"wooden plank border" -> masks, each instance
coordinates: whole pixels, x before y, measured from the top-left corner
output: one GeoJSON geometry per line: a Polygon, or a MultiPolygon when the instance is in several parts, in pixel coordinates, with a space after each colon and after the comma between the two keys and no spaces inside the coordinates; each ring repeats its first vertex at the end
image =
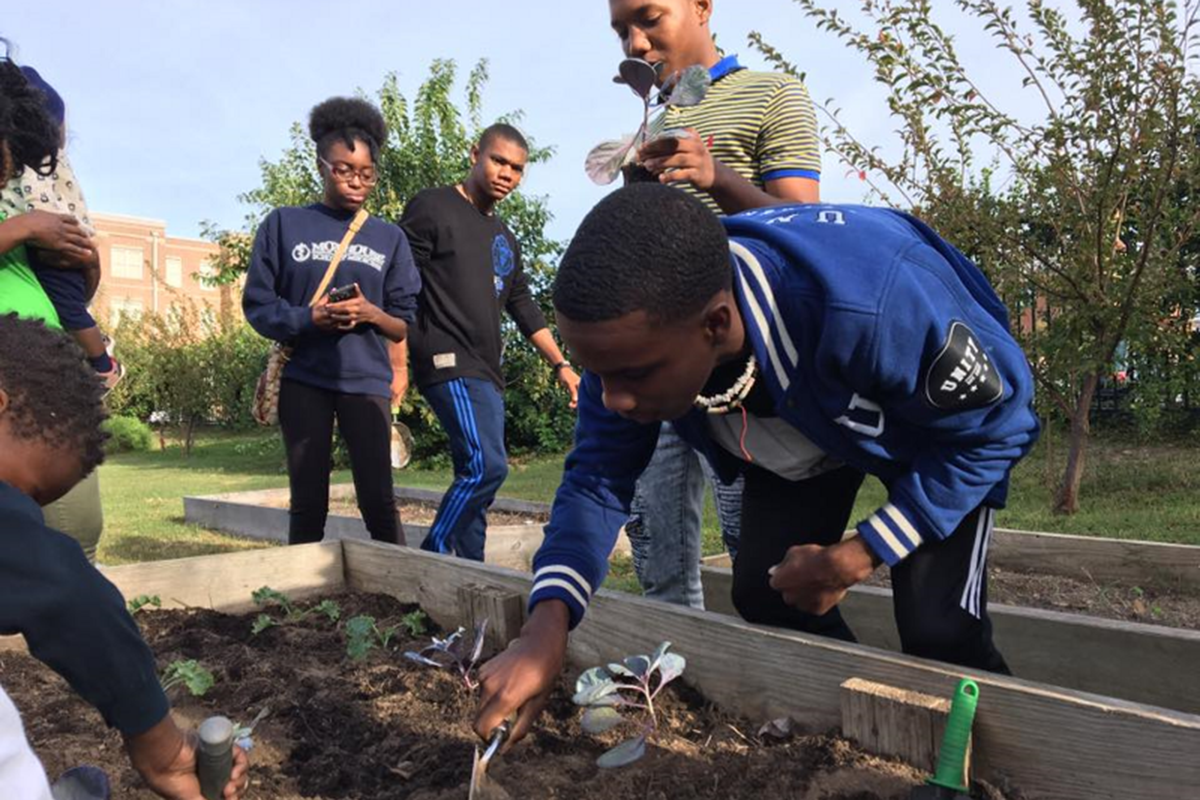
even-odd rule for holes
{"type": "MultiPolygon", "coordinates": [[[[569,656],[575,668],[596,665],[630,653],[646,652],[665,639],[690,658],[686,679],[713,701],[752,718],[767,719],[789,714],[804,725],[831,728],[840,724],[840,685],[854,677],[942,697],[949,696],[962,673],[931,661],[902,656],[871,648],[747,625],[729,617],[664,604],[601,590],[593,599],[587,620],[572,636],[569,656]]],[[[975,772],[985,780],[1016,785],[1032,800],[1151,800],[1188,796],[1200,782],[1200,717],[1000,676],[967,672],[981,685],[981,696],[976,725],[975,772]]],[[[531,577],[517,572],[374,543],[344,542],[346,577],[350,588],[390,594],[408,602],[421,602],[430,615],[444,624],[457,622],[457,585],[473,583],[529,594],[531,577]]]]}
{"type": "MultiPolygon", "coordinates": [[[[1010,571],[1061,576],[1090,582],[1126,584],[1177,592],[1200,593],[1200,546],[1158,542],[1024,531],[997,528],[994,532],[988,559],[991,566],[1010,571]]],[[[703,559],[708,567],[729,568],[731,564],[727,553],[703,559]]]]}
{"type": "MultiPolygon", "coordinates": [[[[1200,681],[1196,677],[1200,664],[1200,631],[1104,619],[1084,615],[992,604],[988,605],[997,643],[1015,674],[1034,681],[1191,713],[1200,713],[1200,681]]],[[[853,588],[841,605],[842,613],[862,644],[900,652],[890,589],[861,586],[853,588]]],[[[706,610],[737,617],[730,596],[731,570],[705,567],[702,571],[706,610]]]]}

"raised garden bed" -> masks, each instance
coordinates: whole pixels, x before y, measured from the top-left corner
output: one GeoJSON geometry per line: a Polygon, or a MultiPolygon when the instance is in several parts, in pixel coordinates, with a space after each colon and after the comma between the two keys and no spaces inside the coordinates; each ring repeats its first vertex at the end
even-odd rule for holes
{"type": "MultiPolygon", "coordinates": [[[[186,522],[244,537],[283,543],[287,538],[289,492],[286,488],[183,498],[186,522]]],[[[528,570],[543,537],[543,528],[549,516],[549,505],[499,497],[489,511],[485,556],[487,563],[510,568],[528,570]]],[[[429,490],[397,487],[395,491],[408,546],[417,548],[427,535],[443,493],[429,490]]],[[[326,527],[326,540],[370,540],[355,504],[353,485],[339,484],[330,488],[330,512],[326,527]]],[[[629,554],[629,542],[622,532],[617,544],[617,553],[629,554]]]]}
{"type": "MultiPolygon", "coordinates": [[[[385,652],[375,649],[360,661],[348,657],[343,621],[357,614],[370,614],[383,626],[393,625],[415,608],[382,595],[340,594],[329,596],[342,608],[342,626],[321,617],[251,635],[253,615],[233,616],[206,610],[151,612],[138,618],[162,665],[178,659],[198,659],[212,667],[217,683],[201,700],[178,696],[180,717],[194,722],[214,713],[255,714],[266,706],[271,712],[256,730],[252,798],[464,799],[475,740],[470,728],[474,699],[455,675],[419,666],[399,656],[404,649],[418,649],[429,641],[402,634],[385,652]]],[[[796,735],[783,741],[757,736],[758,722],[730,715],[708,705],[694,690],[671,688],[659,699],[665,735],[641,763],[619,770],[601,770],[594,763],[615,734],[599,739],[584,734],[564,681],[537,731],[510,756],[500,759],[490,774],[517,798],[625,798],[811,797],[826,800],[904,800],[922,776],[909,766],[868,756],[832,735],[796,735]]],[[[150,800],[155,796],[141,788],[114,736],[97,736],[103,726],[97,714],[72,695],[64,683],[26,655],[0,655],[6,686],[29,723],[29,735],[52,774],[83,762],[101,765],[115,778],[114,797],[150,800]]]]}
{"type": "MultiPolygon", "coordinates": [[[[608,662],[631,653],[652,651],[664,639],[690,658],[684,682],[730,718],[700,716],[686,691],[672,708],[682,723],[712,730],[735,717],[753,722],[789,716],[805,731],[828,732],[842,725],[841,688],[852,677],[938,697],[948,696],[962,674],[960,670],[871,648],[750,626],[725,616],[672,607],[602,590],[593,599],[588,619],[573,635],[569,654],[572,671],[608,662]]],[[[974,764],[976,777],[1024,797],[1075,800],[1152,800],[1189,796],[1200,783],[1200,716],[999,676],[974,674],[982,693],[975,728],[974,764]]],[[[265,583],[295,596],[327,596],[347,589],[388,594],[402,603],[418,603],[440,626],[453,627],[463,618],[460,592],[467,585],[528,597],[530,577],[516,572],[373,543],[346,541],[113,568],[106,571],[128,597],[158,593],[168,605],[245,611],[252,590],[265,583]]],[[[675,797],[675,763],[690,761],[693,746],[722,766],[709,772],[731,780],[752,764],[716,734],[712,743],[681,730],[683,751],[668,750],[664,768],[645,767],[635,794],[608,796],[675,797]]],[[[563,746],[585,769],[587,760],[570,734],[566,714],[550,726],[530,769],[540,775],[564,772],[574,778],[570,785],[545,796],[578,797],[581,773],[551,765],[563,746]]],[[[314,700],[343,678],[338,663],[320,663],[309,686],[314,700]]],[[[521,786],[526,774],[519,755],[495,773],[521,786]]],[[[822,796],[872,798],[871,788],[841,784],[822,796]]],[[[422,727],[422,738],[453,740],[466,751],[471,737],[422,727]]],[[[795,755],[806,765],[807,744],[815,754],[847,752],[813,742],[798,742],[795,755]]],[[[461,783],[431,788],[425,798],[461,796],[461,783]]],[[[776,784],[752,795],[789,796],[786,784],[776,784]]],[[[381,698],[359,680],[356,691],[372,703],[381,698]]],[[[787,764],[780,762],[767,771],[782,781],[787,764]]],[[[398,718],[381,727],[381,735],[402,724],[398,718]]],[[[58,745],[35,737],[37,746],[58,745]]],[[[276,687],[263,685],[264,699],[276,687]]],[[[233,713],[253,712],[242,704],[233,713]]],[[[755,736],[733,722],[743,736],[755,736]]],[[[798,787],[791,796],[808,797],[798,787]]]]}

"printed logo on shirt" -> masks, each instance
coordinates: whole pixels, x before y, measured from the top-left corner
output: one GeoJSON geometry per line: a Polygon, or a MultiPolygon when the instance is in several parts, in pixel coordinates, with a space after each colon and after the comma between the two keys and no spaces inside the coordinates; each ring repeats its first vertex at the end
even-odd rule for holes
{"type": "Polygon", "coordinates": [[[975,335],[964,323],[956,321],[952,324],[945,343],[925,375],[925,397],[933,407],[941,410],[958,411],[979,409],[999,401],[1004,393],[1003,381],[975,335]]]}
{"type": "Polygon", "coordinates": [[[501,295],[507,286],[506,279],[513,271],[515,267],[515,255],[507,237],[502,234],[498,234],[493,241],[492,250],[493,267],[495,276],[495,291],[497,298],[501,295]]]}
{"type": "MultiPolygon", "coordinates": [[[[293,248],[292,257],[294,261],[302,263],[310,260],[331,262],[341,242],[329,241],[324,242],[300,243],[293,248]]],[[[343,261],[360,263],[382,272],[387,262],[386,256],[362,244],[353,244],[346,250],[343,261]]]]}
{"type": "Polygon", "coordinates": [[[437,354],[433,356],[433,364],[435,369],[452,369],[456,367],[456,353],[451,352],[447,353],[437,354]]]}

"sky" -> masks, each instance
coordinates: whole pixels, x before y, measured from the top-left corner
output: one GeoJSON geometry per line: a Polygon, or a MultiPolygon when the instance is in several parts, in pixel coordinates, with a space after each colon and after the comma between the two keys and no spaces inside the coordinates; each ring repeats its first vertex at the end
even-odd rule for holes
{"type": "MultiPolygon", "coordinates": [[[[17,61],[36,67],[67,101],[71,159],[92,210],[165,219],[172,235],[197,236],[205,219],[224,227],[240,227],[248,210],[236,196],[259,185],[259,158],[275,159],[287,147],[289,127],[327,96],[377,90],[387,72],[397,72],[403,92],[412,98],[434,58],[455,58],[463,77],[480,57],[489,59],[491,79],[484,93],[485,118],[523,110],[523,129],[540,144],[556,148],[556,158],[531,170],[523,188],[546,197],[555,216],[548,233],[566,240],[585,214],[611,187],[594,187],[583,172],[584,155],[598,142],[632,131],[640,120],[640,100],[610,81],[622,56],[604,0],[357,0],[353,3],[277,0],[71,0],[57,5],[64,13],[47,14],[48,3],[5,2],[0,34],[18,44],[17,61]]],[[[712,25],[721,46],[753,68],[766,66],[747,44],[747,33],[756,29],[804,71],[813,100],[834,99],[850,129],[865,142],[888,143],[894,126],[865,60],[827,32],[819,31],[792,0],[716,0],[712,25]]],[[[968,66],[975,69],[1002,104],[1017,109],[1034,104],[1033,94],[1022,90],[1009,62],[975,26],[965,25],[948,1],[935,4],[968,66]]],[[[821,199],[830,202],[862,202],[866,188],[854,173],[826,153],[821,199]]],[[[852,15],[860,0],[824,0],[826,6],[852,15]]]]}

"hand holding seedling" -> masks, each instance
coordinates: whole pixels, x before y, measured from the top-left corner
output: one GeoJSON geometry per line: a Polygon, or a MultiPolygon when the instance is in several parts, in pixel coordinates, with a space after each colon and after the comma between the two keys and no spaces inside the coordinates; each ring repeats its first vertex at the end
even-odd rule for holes
{"type": "Polygon", "coordinates": [[[638,153],[638,160],[644,168],[656,176],[663,183],[686,181],[702,191],[710,191],[717,180],[718,163],[711,154],[709,142],[704,140],[696,130],[691,128],[678,132],[685,135],[667,135],[656,137],[642,146],[638,153]]]}
{"type": "Polygon", "coordinates": [[[517,718],[505,750],[524,737],[547,704],[565,662],[570,615],[565,604],[557,600],[546,600],[535,605],[518,639],[514,640],[505,651],[484,664],[479,673],[481,701],[474,727],[477,734],[484,740],[504,721],[517,713],[517,718]]]}
{"type": "Polygon", "coordinates": [[[857,536],[833,546],[808,545],[791,547],[782,562],[769,570],[771,588],[781,592],[784,602],[808,613],[819,615],[826,613],[840,603],[850,587],[869,577],[879,563],[878,559],[861,538],[857,536]]]}

